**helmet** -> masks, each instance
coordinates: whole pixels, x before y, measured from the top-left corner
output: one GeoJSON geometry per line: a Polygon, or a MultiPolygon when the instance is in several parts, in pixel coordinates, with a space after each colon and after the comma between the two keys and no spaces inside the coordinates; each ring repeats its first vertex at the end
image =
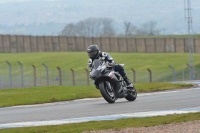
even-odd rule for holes
{"type": "Polygon", "coordinates": [[[90,45],[87,49],[87,51],[89,58],[94,59],[98,57],[99,55],[99,49],[98,45],[90,45]]]}

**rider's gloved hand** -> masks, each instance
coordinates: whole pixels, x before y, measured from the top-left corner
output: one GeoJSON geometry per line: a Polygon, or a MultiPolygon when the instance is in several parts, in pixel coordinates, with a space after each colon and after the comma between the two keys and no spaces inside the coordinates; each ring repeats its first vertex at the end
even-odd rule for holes
{"type": "Polygon", "coordinates": [[[105,59],[105,57],[103,57],[100,59],[104,61],[105,59]]]}
{"type": "Polygon", "coordinates": [[[89,59],[88,62],[88,67],[90,68],[92,65],[92,59],[89,59]]]}
{"type": "Polygon", "coordinates": [[[88,62],[88,66],[90,72],[92,69],[92,59],[89,59],[88,62]]]}
{"type": "Polygon", "coordinates": [[[92,59],[89,59],[88,61],[88,65],[91,65],[92,63],[92,59]]]}
{"type": "Polygon", "coordinates": [[[108,62],[107,65],[107,67],[114,67],[115,65],[114,59],[112,62],[108,62]]]}

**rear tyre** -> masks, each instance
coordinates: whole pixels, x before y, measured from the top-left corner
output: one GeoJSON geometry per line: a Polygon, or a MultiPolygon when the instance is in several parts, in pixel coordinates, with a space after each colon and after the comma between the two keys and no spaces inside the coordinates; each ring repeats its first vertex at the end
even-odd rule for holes
{"type": "Polygon", "coordinates": [[[116,99],[115,91],[112,84],[108,81],[103,81],[105,82],[101,82],[99,85],[99,89],[101,93],[105,100],[109,103],[114,103],[116,99]]]}
{"type": "Polygon", "coordinates": [[[129,101],[134,101],[137,97],[137,92],[134,86],[133,87],[130,91],[129,89],[127,93],[128,94],[125,98],[129,101]]]}

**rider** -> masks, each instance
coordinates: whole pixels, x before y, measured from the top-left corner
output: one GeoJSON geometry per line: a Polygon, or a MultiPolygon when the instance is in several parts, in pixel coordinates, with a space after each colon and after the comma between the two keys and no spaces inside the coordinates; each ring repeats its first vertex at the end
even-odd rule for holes
{"type": "Polygon", "coordinates": [[[108,61],[108,65],[111,66],[115,67],[114,68],[114,71],[119,72],[119,73],[123,78],[127,85],[127,87],[133,87],[133,84],[132,83],[128,78],[122,65],[118,64],[116,64],[114,60],[108,53],[104,52],[102,52],[100,51],[98,46],[94,44],[95,45],[91,45],[87,48],[87,52],[89,57],[88,63],[88,67],[89,67],[91,71],[92,69],[92,62],[96,59],[102,58],[106,60],[104,61],[108,61]]]}

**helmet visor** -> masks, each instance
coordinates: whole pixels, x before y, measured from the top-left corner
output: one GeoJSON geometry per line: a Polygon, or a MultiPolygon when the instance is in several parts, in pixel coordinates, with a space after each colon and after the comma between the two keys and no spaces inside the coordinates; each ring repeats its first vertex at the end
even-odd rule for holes
{"type": "Polygon", "coordinates": [[[98,52],[99,51],[88,51],[90,50],[87,51],[88,53],[89,58],[95,58],[97,56],[98,52]]]}

